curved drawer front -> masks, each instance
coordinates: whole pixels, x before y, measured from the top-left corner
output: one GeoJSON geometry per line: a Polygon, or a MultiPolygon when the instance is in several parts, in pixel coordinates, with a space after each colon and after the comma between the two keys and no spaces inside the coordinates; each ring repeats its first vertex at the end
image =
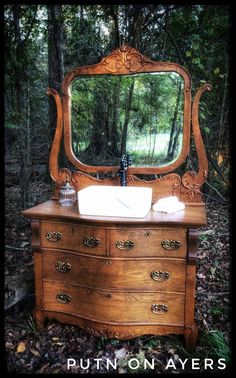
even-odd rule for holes
{"type": "Polygon", "coordinates": [[[126,259],[96,258],[76,255],[72,253],[43,251],[43,278],[49,280],[54,280],[66,282],[94,288],[121,289],[130,289],[143,290],[185,292],[185,273],[186,265],[184,260],[178,260],[173,261],[161,259],[138,259],[134,260],[126,259]]]}
{"type": "Polygon", "coordinates": [[[110,231],[110,252],[111,256],[122,257],[148,256],[163,257],[177,257],[184,258],[187,252],[186,241],[187,233],[186,229],[176,229],[170,228],[160,229],[139,229],[128,228],[124,229],[114,229],[110,231]]]}
{"type": "Polygon", "coordinates": [[[185,288],[185,262],[181,260],[177,261],[158,259],[141,260],[97,258],[81,256],[70,253],[43,251],[43,278],[49,280],[55,280],[96,288],[120,289],[127,290],[131,289],[144,290],[148,290],[184,292],[185,288]]]}
{"type": "Polygon", "coordinates": [[[70,250],[83,253],[97,255],[106,255],[105,250],[106,243],[105,240],[106,233],[105,229],[98,228],[94,227],[86,227],[67,223],[45,222],[41,222],[41,246],[45,248],[50,248],[70,250]]]}
{"type": "Polygon", "coordinates": [[[184,300],[185,296],[181,294],[137,292],[136,293],[126,292],[116,292],[105,290],[97,290],[78,287],[74,285],[68,285],[55,282],[44,282],[43,288],[44,292],[44,310],[58,311],[66,313],[76,314],[79,316],[103,322],[118,322],[116,323],[129,322],[145,323],[147,322],[161,324],[170,324],[183,325],[184,321],[184,300]]]}

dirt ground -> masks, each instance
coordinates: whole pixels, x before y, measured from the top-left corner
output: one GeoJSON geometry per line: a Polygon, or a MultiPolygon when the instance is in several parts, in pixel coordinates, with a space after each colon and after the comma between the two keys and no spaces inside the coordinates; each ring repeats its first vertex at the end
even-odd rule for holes
{"type": "MultiPolygon", "coordinates": [[[[191,358],[200,358],[200,368],[194,372],[203,372],[205,368],[203,361],[206,357],[214,359],[214,370],[209,369],[212,374],[217,371],[217,358],[224,357],[229,358],[228,348],[230,344],[231,324],[230,317],[231,309],[230,286],[231,261],[230,250],[230,233],[231,221],[229,204],[220,204],[213,202],[207,205],[207,227],[199,229],[198,244],[197,279],[196,294],[196,309],[195,316],[199,331],[197,346],[194,352],[187,352],[184,348],[182,336],[175,336],[171,335],[160,337],[148,335],[124,341],[114,339],[109,340],[99,337],[95,337],[75,326],[63,324],[52,320],[48,321],[43,331],[37,330],[32,313],[34,305],[34,290],[31,279],[22,300],[7,309],[5,313],[5,334],[6,370],[10,373],[19,373],[48,374],[52,373],[63,374],[77,373],[84,374],[89,373],[93,374],[126,373],[183,373],[192,372],[191,358]],[[213,334],[223,336],[223,342],[219,341],[215,348],[206,337],[213,334]],[[127,362],[134,357],[139,363],[138,369],[132,369],[127,362]],[[116,370],[111,367],[107,369],[106,363],[107,359],[118,361],[116,370]],[[144,360],[154,360],[154,369],[144,369],[144,360]],[[73,368],[67,369],[67,358],[75,359],[77,363],[73,368]],[[82,368],[79,363],[80,359],[91,362],[86,370],[82,368]],[[189,358],[183,371],[179,359],[189,358]],[[176,367],[168,367],[168,362],[171,358],[174,362],[176,367]],[[99,370],[97,365],[98,361],[93,359],[99,359],[99,370]]],[[[28,220],[21,215],[19,205],[19,186],[15,185],[7,188],[5,196],[5,265],[6,283],[12,283],[20,277],[27,279],[27,274],[31,274],[33,266],[30,242],[31,238],[30,224],[28,220]]],[[[31,183],[31,197],[32,205],[50,198],[51,189],[50,185],[31,183]]],[[[6,284],[6,291],[7,301],[11,301],[11,289],[6,284]]]]}

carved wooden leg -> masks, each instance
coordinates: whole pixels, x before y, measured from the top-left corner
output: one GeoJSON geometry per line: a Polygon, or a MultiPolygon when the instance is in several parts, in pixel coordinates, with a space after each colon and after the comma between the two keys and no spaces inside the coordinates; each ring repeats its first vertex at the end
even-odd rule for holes
{"type": "Polygon", "coordinates": [[[185,327],[184,335],[185,343],[185,347],[187,350],[192,349],[194,349],[196,345],[198,331],[196,325],[190,325],[185,327]]]}
{"type": "Polygon", "coordinates": [[[45,317],[42,309],[38,309],[36,307],[33,312],[34,317],[36,322],[36,324],[39,329],[43,329],[45,324],[45,319],[46,319],[45,317]]]}

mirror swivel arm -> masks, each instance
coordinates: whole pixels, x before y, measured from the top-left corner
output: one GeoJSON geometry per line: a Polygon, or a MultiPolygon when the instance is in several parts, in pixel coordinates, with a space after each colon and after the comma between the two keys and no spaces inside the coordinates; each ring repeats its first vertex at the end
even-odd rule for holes
{"type": "Polygon", "coordinates": [[[55,89],[48,88],[46,95],[53,96],[56,106],[57,115],[56,128],[54,137],[50,153],[49,160],[49,167],[50,175],[52,179],[57,185],[54,195],[53,194],[52,199],[58,198],[58,187],[63,184],[67,181],[71,181],[71,175],[70,171],[66,168],[59,168],[58,163],[58,159],[60,146],[62,137],[63,127],[63,123],[62,119],[63,117],[62,102],[60,97],[58,93],[55,89]]]}
{"type": "Polygon", "coordinates": [[[195,145],[198,159],[198,163],[199,167],[197,173],[190,171],[185,172],[182,178],[183,185],[187,188],[196,189],[201,187],[206,180],[208,172],[208,164],[207,157],[204,145],[202,138],[199,124],[198,113],[200,99],[202,94],[206,91],[210,91],[212,88],[210,84],[205,84],[199,88],[196,94],[193,102],[192,111],[192,126],[195,145]]]}

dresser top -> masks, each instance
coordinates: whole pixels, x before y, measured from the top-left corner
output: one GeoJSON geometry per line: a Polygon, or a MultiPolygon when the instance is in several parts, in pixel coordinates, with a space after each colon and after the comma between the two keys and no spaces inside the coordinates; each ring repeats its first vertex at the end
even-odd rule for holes
{"type": "Polygon", "coordinates": [[[50,200],[23,211],[22,214],[26,217],[34,219],[69,221],[69,220],[73,221],[99,225],[100,224],[118,224],[133,225],[133,226],[145,223],[146,226],[155,225],[163,226],[190,227],[200,227],[206,225],[206,220],[205,205],[186,205],[185,209],[172,214],[150,211],[145,218],[132,218],[110,217],[96,216],[80,215],[77,202],[73,207],[62,207],[57,200],[50,200]]]}

